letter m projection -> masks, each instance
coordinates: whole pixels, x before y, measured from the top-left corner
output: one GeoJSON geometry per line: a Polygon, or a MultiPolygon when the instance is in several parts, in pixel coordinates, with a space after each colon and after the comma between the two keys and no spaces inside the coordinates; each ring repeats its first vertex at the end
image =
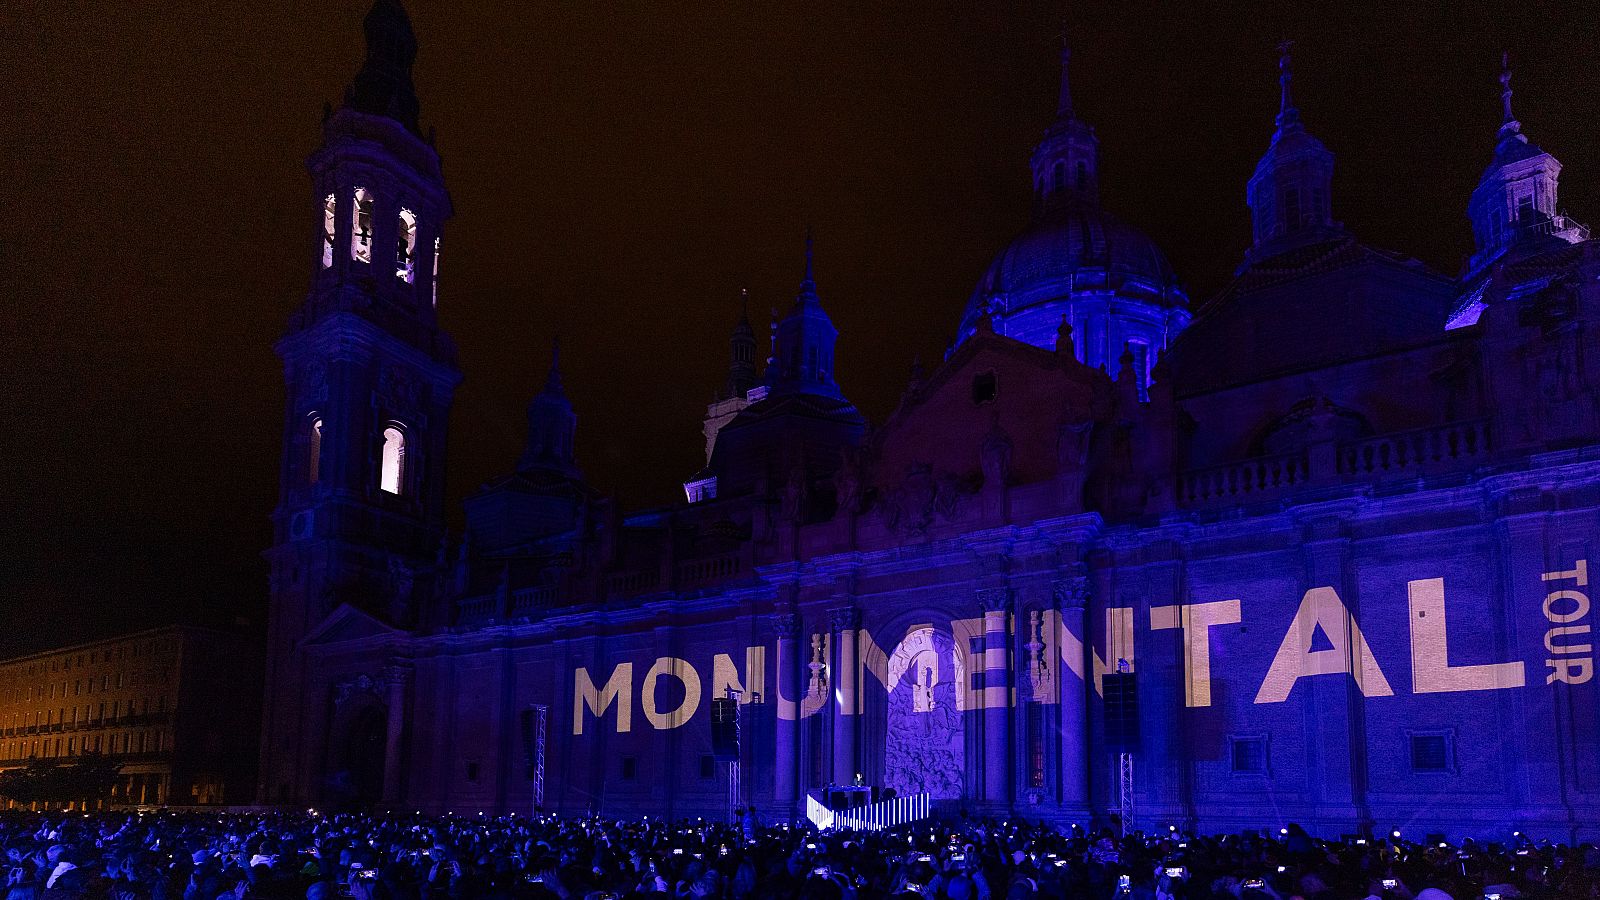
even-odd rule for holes
{"type": "Polygon", "coordinates": [[[586,668],[580,667],[575,670],[573,729],[574,736],[584,734],[585,710],[591,711],[597,720],[602,718],[614,702],[617,708],[616,719],[616,730],[620,733],[630,732],[631,723],[632,664],[626,662],[618,665],[602,687],[597,690],[586,668]]]}

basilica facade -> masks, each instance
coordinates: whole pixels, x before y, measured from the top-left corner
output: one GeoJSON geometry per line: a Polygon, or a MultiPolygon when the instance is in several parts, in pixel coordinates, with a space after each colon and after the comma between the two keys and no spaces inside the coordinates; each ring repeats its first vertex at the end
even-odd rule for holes
{"type": "Polygon", "coordinates": [[[1600,738],[1589,579],[1600,498],[1600,249],[1558,206],[1559,164],[1514,119],[1507,72],[1500,123],[1482,128],[1487,167],[1462,212],[1477,249],[1459,274],[1363,242],[1334,216],[1333,155],[1301,119],[1283,58],[1280,107],[1245,195],[1254,239],[1220,294],[1191,300],[1153,241],[1100,206],[1097,135],[1073,107],[1063,51],[1061,101],[1029,163],[1035,200],[1027,225],[978,278],[945,359],[910,378],[896,410],[869,423],[836,378],[835,332],[807,251],[799,287],[768,348],[742,320],[730,336],[728,384],[706,413],[707,461],[668,508],[622,510],[583,479],[558,362],[528,407],[526,452],[466,502],[466,532],[446,532],[444,449],[458,362],[436,315],[437,254],[451,203],[411,85],[415,38],[398,0],[378,0],[365,21],[369,54],[310,159],[313,284],[278,345],[287,385],[259,793],[262,802],[495,813],[551,810],[694,817],[727,809],[730,768],[712,752],[710,700],[735,696],[740,712],[738,799],[775,816],[802,812],[809,793],[858,780],[958,810],[1102,823],[1118,810],[1118,759],[1107,743],[1106,674],[1131,671],[1139,689],[1139,740],[1132,750],[1134,825],[1227,829],[1299,823],[1326,835],[1390,828],[1596,837],[1600,821],[1600,738]]]}

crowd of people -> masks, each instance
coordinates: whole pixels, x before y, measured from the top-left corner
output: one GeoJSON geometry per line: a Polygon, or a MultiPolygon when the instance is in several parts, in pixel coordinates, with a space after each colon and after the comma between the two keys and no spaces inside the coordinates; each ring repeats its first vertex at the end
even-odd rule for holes
{"type": "Polygon", "coordinates": [[[7,900],[495,900],[598,900],[665,895],[676,898],[940,898],[944,900],[1008,900],[1039,897],[1205,900],[1481,900],[1485,898],[1600,898],[1600,852],[1592,845],[1570,846],[1513,837],[1504,843],[1413,841],[1400,836],[1321,841],[1292,826],[1276,832],[1202,836],[1177,832],[1124,836],[1024,822],[969,819],[917,823],[881,833],[820,832],[798,823],[761,824],[751,812],[735,823],[534,816],[327,815],[309,811],[212,815],[194,812],[0,813],[0,841],[8,858],[7,900]]]}

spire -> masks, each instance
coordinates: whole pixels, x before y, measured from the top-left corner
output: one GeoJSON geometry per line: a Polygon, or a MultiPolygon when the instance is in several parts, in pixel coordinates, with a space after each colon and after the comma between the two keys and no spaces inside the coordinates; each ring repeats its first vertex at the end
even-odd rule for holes
{"type": "Polygon", "coordinates": [[[1059,62],[1059,92],[1055,118],[1036,147],[1030,160],[1034,188],[1036,216],[1074,203],[1086,201],[1092,203],[1097,199],[1098,181],[1097,141],[1092,128],[1076,117],[1070,86],[1070,52],[1064,22],[1060,31],[1059,62]]]}
{"type": "Polygon", "coordinates": [[[1070,50],[1065,21],[1063,21],[1060,33],[1060,82],[1057,112],[1057,119],[1070,119],[1073,115],[1073,109],[1069,79],[1070,50]]]}
{"type": "Polygon", "coordinates": [[[1278,61],[1280,88],[1280,108],[1275,123],[1280,130],[1297,125],[1299,116],[1292,97],[1292,55],[1293,41],[1285,39],[1276,46],[1280,56],[1278,61]]]}
{"type": "Polygon", "coordinates": [[[400,0],[376,0],[363,21],[367,49],[365,61],[346,93],[345,105],[360,112],[391,118],[416,135],[421,136],[418,120],[419,108],[411,72],[418,46],[411,24],[400,0]]]}
{"type": "Polygon", "coordinates": [[[1536,246],[1554,237],[1571,243],[1588,238],[1587,229],[1558,212],[1559,161],[1528,140],[1513,112],[1509,53],[1501,53],[1499,77],[1502,116],[1492,160],[1484,172],[1468,203],[1468,216],[1472,223],[1476,248],[1466,267],[1469,273],[1481,273],[1512,246],[1525,243],[1536,246]]]}
{"type": "Polygon", "coordinates": [[[756,383],[756,363],[755,356],[757,344],[753,329],[748,318],[748,290],[743,288],[740,292],[741,304],[741,313],[730,338],[730,364],[727,391],[729,397],[742,398],[756,383]]]}
{"type": "Polygon", "coordinates": [[[1286,39],[1277,44],[1280,93],[1280,104],[1269,148],[1258,163],[1246,189],[1253,224],[1253,244],[1245,259],[1247,265],[1312,241],[1324,240],[1339,230],[1331,214],[1331,178],[1334,156],[1303,127],[1292,93],[1292,41],[1286,39]]]}
{"type": "Polygon", "coordinates": [[[790,313],[776,325],[775,361],[769,366],[768,379],[775,392],[800,392],[821,394],[834,397],[840,396],[832,376],[834,347],[837,337],[837,331],[822,306],[817,293],[813,269],[813,231],[808,227],[805,234],[804,267],[803,280],[790,313]]]}
{"type": "Polygon", "coordinates": [[[1519,127],[1514,115],[1512,107],[1512,100],[1513,92],[1510,86],[1512,74],[1509,64],[1509,52],[1502,52],[1501,69],[1499,80],[1502,90],[1501,95],[1503,110],[1503,127],[1509,126],[1515,129],[1519,127]]]}
{"type": "Polygon", "coordinates": [[[576,416],[570,403],[564,395],[559,359],[560,349],[559,336],[552,339],[551,359],[543,390],[532,399],[527,408],[528,434],[526,449],[518,464],[518,470],[545,470],[576,478],[579,472],[574,462],[573,445],[576,416]]]}
{"type": "Polygon", "coordinates": [[[811,226],[807,224],[804,241],[804,274],[800,289],[801,298],[810,298],[815,299],[816,295],[813,271],[813,232],[811,226]]]}
{"type": "Polygon", "coordinates": [[[1527,142],[1521,135],[1520,123],[1516,118],[1513,112],[1512,102],[1513,92],[1511,87],[1512,73],[1509,63],[1509,52],[1502,52],[1501,69],[1498,79],[1501,86],[1502,118],[1499,134],[1499,141],[1516,140],[1527,142]]]}
{"type": "Polygon", "coordinates": [[[547,395],[564,396],[560,370],[560,339],[558,334],[552,338],[552,345],[551,358],[543,393],[547,395]]]}

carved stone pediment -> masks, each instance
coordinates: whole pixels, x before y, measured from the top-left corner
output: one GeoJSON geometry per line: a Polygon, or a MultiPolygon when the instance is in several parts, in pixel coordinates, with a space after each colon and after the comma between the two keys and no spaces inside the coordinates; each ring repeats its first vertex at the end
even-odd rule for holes
{"type": "Polygon", "coordinates": [[[301,647],[325,646],[391,636],[404,636],[405,632],[400,631],[380,621],[374,617],[348,604],[341,604],[328,617],[300,642],[301,647]]]}

